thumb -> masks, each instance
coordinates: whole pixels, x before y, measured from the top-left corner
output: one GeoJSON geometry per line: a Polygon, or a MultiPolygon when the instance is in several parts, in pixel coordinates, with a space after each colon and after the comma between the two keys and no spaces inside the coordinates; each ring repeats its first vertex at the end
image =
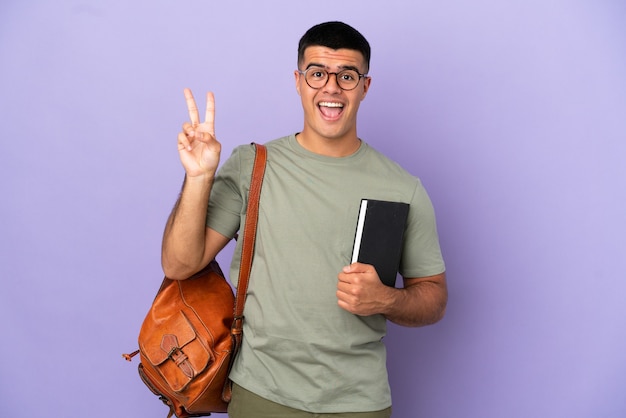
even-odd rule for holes
{"type": "Polygon", "coordinates": [[[343,270],[344,274],[345,273],[366,272],[369,265],[357,262],[351,264],[344,267],[343,270]]]}

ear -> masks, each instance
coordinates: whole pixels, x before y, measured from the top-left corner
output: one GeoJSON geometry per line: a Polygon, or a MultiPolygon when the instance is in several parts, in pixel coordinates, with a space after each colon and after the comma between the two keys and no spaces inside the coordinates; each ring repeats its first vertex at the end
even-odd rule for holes
{"type": "Polygon", "coordinates": [[[296,70],[294,70],[294,72],[296,87],[297,92],[301,97],[300,84],[300,80],[301,74],[296,70]]]}
{"type": "Polygon", "coordinates": [[[371,77],[367,76],[369,77],[364,78],[363,83],[364,86],[362,95],[361,100],[364,100],[370,87],[371,81],[371,77]]]}

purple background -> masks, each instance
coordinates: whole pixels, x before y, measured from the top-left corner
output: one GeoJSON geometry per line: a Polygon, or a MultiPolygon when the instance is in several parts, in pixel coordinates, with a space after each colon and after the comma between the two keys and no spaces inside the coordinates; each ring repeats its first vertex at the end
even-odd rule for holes
{"type": "MultiPolygon", "coordinates": [[[[302,128],[301,107],[294,86],[297,40],[307,28],[322,21],[341,19],[360,29],[373,45],[372,88],[360,111],[359,135],[422,178],[434,200],[448,272],[450,295],[447,317],[435,326],[419,329],[391,327],[387,338],[395,417],[622,417],[626,415],[626,75],[626,7],[621,0],[385,1],[296,2],[292,1],[3,1],[0,5],[0,211],[0,333],[0,415],[14,417],[165,417],[165,409],[139,380],[135,365],[124,362],[120,353],[135,350],[138,329],[161,280],[159,255],[162,229],[184,177],[176,149],[176,133],[187,116],[182,90],[190,86],[203,104],[206,89],[216,91],[217,131],[227,157],[234,146],[251,141],[264,142],[302,128]]],[[[228,267],[228,253],[219,260],[228,267]]]]}

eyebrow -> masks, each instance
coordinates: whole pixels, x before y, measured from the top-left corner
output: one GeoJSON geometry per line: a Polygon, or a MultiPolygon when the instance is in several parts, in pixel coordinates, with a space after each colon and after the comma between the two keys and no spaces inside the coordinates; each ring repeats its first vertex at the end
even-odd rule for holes
{"type": "MultiPolygon", "coordinates": [[[[339,66],[340,71],[347,70],[353,70],[360,74],[361,74],[360,70],[357,67],[349,65],[345,65],[343,66],[339,66]]],[[[318,67],[326,69],[330,68],[325,65],[312,62],[314,63],[309,63],[305,69],[306,70],[307,70],[312,67],[318,67]]]]}

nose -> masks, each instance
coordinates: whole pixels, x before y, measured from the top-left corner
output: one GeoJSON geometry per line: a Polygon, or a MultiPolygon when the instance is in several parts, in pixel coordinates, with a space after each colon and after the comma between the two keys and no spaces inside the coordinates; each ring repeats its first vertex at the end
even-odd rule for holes
{"type": "Polygon", "coordinates": [[[338,74],[336,73],[328,73],[328,79],[324,87],[324,90],[329,93],[340,93],[343,91],[339,85],[338,82],[338,74]]]}

